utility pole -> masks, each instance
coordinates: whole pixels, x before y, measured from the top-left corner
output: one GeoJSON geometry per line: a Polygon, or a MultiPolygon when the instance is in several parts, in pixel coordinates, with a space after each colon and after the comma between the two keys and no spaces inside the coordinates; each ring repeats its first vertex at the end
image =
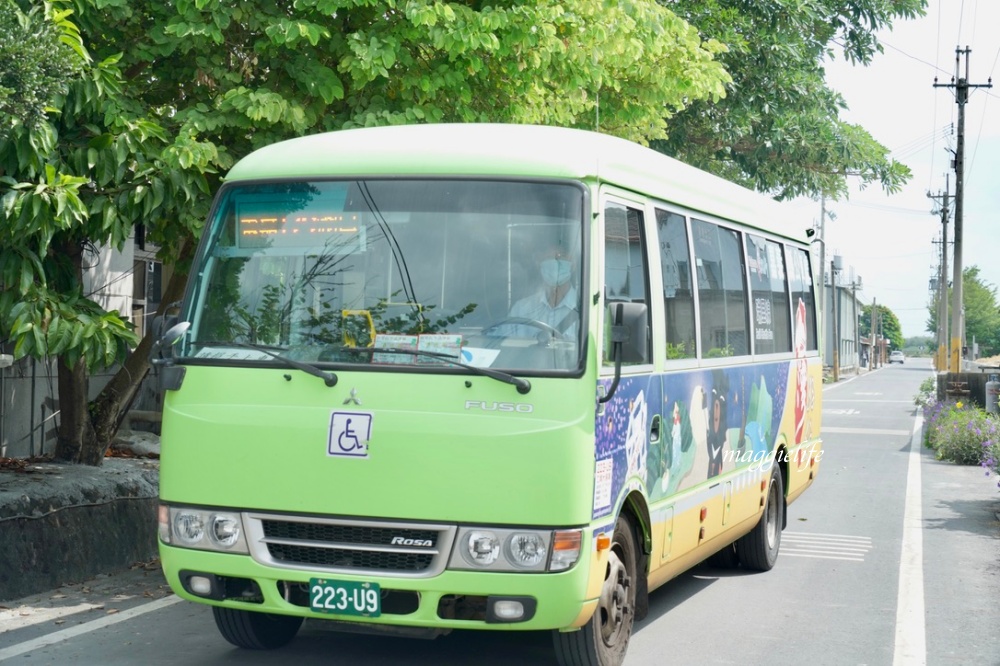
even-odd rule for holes
{"type": "Polygon", "coordinates": [[[836,258],[830,262],[831,270],[831,284],[832,288],[831,297],[831,308],[833,316],[832,323],[832,352],[833,378],[834,382],[839,381],[839,365],[840,367],[839,352],[840,340],[838,322],[838,310],[837,286],[836,273],[837,271],[836,258]]]}
{"type": "Polygon", "coordinates": [[[962,312],[963,308],[963,276],[962,253],[963,225],[964,173],[964,148],[965,110],[970,88],[991,88],[991,77],[986,84],[972,84],[968,83],[969,69],[969,55],[972,51],[967,47],[963,49],[956,47],[956,74],[950,84],[938,84],[935,76],[934,87],[954,88],[956,101],[958,105],[958,130],[954,166],[956,174],[954,247],[953,297],[951,318],[950,371],[958,373],[961,369],[960,360],[963,343],[962,312]],[[965,77],[961,77],[960,62],[961,55],[965,55],[965,77]]]}
{"type": "Polygon", "coordinates": [[[949,177],[946,173],[946,188],[942,195],[933,196],[928,193],[929,197],[936,199],[940,196],[942,200],[941,215],[942,232],[941,249],[941,257],[939,265],[937,316],[937,337],[938,347],[935,359],[935,370],[944,371],[949,367],[948,359],[949,339],[947,290],[948,282],[948,240],[947,225],[949,214],[949,177]]]}
{"type": "Polygon", "coordinates": [[[873,298],[870,321],[870,345],[871,347],[869,361],[869,369],[871,370],[877,368],[876,357],[877,351],[879,346],[876,342],[877,324],[878,319],[877,300],[873,298]]]}
{"type": "Polygon", "coordinates": [[[825,195],[821,197],[821,212],[818,231],[818,238],[820,243],[819,256],[819,263],[820,269],[819,274],[820,288],[818,292],[819,297],[817,305],[817,311],[823,315],[823,321],[820,327],[820,334],[819,347],[825,355],[825,334],[826,328],[824,303],[825,299],[825,222],[826,218],[825,195]]]}

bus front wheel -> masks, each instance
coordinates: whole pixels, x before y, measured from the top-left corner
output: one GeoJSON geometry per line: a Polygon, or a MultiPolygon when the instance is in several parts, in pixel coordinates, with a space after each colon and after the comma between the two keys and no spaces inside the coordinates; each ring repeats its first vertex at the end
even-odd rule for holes
{"type": "Polygon", "coordinates": [[[785,511],[783,481],[777,465],[773,465],[763,513],[760,520],[751,532],[736,541],[736,550],[740,563],[747,569],[759,571],[769,571],[776,563],[780,546],[781,534],[785,511]]]}
{"type": "Polygon", "coordinates": [[[617,666],[623,662],[631,635],[635,618],[636,593],[639,573],[637,569],[638,556],[635,535],[628,518],[620,517],[616,523],[598,606],[588,623],[577,632],[553,632],[555,650],[559,663],[565,666],[617,666]]]}
{"type": "Polygon", "coordinates": [[[213,606],[213,614],[217,627],[224,638],[237,647],[256,650],[267,650],[279,648],[287,644],[294,638],[304,619],[299,617],[270,614],[213,606]]]}

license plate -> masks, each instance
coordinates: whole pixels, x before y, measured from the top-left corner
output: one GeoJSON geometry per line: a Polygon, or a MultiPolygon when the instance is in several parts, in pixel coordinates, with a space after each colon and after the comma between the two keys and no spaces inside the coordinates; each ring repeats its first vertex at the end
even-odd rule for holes
{"type": "Polygon", "coordinates": [[[346,581],[312,578],[309,582],[309,597],[311,610],[322,613],[369,617],[379,617],[381,611],[380,607],[381,595],[378,583],[346,581]]]}

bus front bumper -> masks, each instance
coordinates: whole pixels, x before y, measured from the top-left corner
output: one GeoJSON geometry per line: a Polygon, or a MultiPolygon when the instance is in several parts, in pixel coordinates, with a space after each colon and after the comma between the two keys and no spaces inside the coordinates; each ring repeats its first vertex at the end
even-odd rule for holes
{"type": "Polygon", "coordinates": [[[596,607],[597,599],[585,599],[590,575],[587,556],[568,571],[553,573],[508,573],[447,570],[433,577],[389,577],[349,575],[265,566],[246,555],[213,552],[174,547],[160,543],[159,548],[162,567],[168,583],[177,595],[191,601],[255,612],[298,616],[320,620],[443,629],[527,630],[576,628],[586,623],[596,607]],[[311,581],[332,579],[348,588],[377,585],[380,598],[377,614],[339,613],[335,610],[315,611],[310,586],[311,581]]]}

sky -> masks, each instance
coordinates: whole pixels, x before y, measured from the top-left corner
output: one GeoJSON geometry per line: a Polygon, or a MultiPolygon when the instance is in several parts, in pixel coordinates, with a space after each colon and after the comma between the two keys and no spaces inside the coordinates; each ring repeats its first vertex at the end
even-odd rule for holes
{"type": "MultiPolygon", "coordinates": [[[[956,48],[970,48],[968,83],[983,84],[1000,72],[1000,3],[996,0],[930,0],[924,17],[897,21],[891,30],[878,33],[884,49],[868,67],[852,66],[841,58],[827,65],[827,84],[842,94],[849,108],[841,113],[842,120],[861,126],[912,170],[912,178],[899,194],[889,195],[876,183],[863,190],[851,182],[849,198],[825,203],[834,218],[825,224],[826,266],[831,253],[841,255],[846,279],[860,277],[859,299],[870,305],[873,299],[891,309],[898,317],[904,337],[934,335],[926,331],[930,279],[939,271],[941,220],[937,205],[927,194],[940,195],[947,186],[954,198],[956,177],[951,165],[957,141],[958,110],[953,89],[933,85],[951,83],[956,73],[956,48]]],[[[980,279],[990,287],[1000,286],[1000,144],[1000,79],[993,88],[972,89],[965,110],[965,162],[962,265],[980,267],[980,279]]],[[[820,220],[820,202],[800,198],[792,203],[812,225],[820,220]]],[[[954,224],[948,223],[949,245],[954,237],[954,224]]],[[[961,59],[961,77],[965,77],[965,55],[961,59]]],[[[949,254],[949,280],[953,269],[953,255],[949,254]]]]}

